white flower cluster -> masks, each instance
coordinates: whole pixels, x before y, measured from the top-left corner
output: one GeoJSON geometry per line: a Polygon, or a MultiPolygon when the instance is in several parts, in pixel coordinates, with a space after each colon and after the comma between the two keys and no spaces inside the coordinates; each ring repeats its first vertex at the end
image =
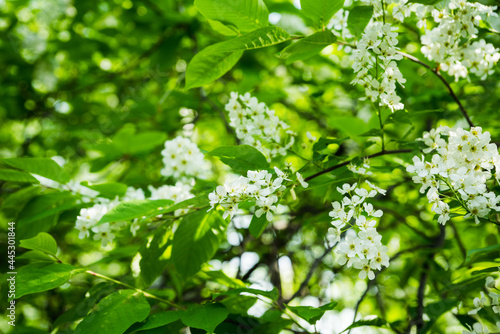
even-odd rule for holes
{"type": "Polygon", "coordinates": [[[230,120],[229,124],[235,131],[237,137],[243,144],[250,145],[256,148],[269,158],[275,157],[279,155],[285,156],[288,150],[294,143],[296,134],[289,129],[289,125],[282,121],[275,115],[275,111],[269,109],[263,102],[259,103],[256,97],[252,97],[248,92],[241,96],[236,92],[231,92],[229,101],[224,107],[228,111],[230,120]]]}
{"type": "MultiPolygon", "coordinates": [[[[144,200],[146,197],[143,190],[129,187],[126,193],[121,199],[117,197],[113,200],[100,197],[94,199],[95,204],[91,207],[81,209],[76,221],[75,228],[79,230],[79,238],[82,239],[86,237],[90,237],[91,232],[93,232],[93,240],[100,240],[103,247],[112,242],[115,237],[115,233],[124,229],[128,224],[126,221],[105,223],[97,225],[103,216],[120,203],[135,200],[144,200]]],[[[148,187],[151,193],[150,200],[167,199],[178,202],[188,199],[195,196],[191,192],[191,186],[179,183],[174,186],[163,186],[157,189],[151,186],[148,187]]],[[[134,236],[139,226],[139,219],[135,219],[131,225],[131,231],[134,236]]],[[[181,209],[174,212],[175,217],[182,214],[188,209],[181,209]]]]}
{"type": "Polygon", "coordinates": [[[424,193],[427,189],[427,198],[432,205],[432,210],[439,215],[438,222],[444,225],[450,218],[450,206],[442,200],[441,192],[450,189],[455,197],[468,212],[463,218],[474,217],[475,221],[479,224],[479,217],[486,217],[491,210],[500,211],[498,204],[500,200],[500,196],[496,196],[494,192],[489,191],[486,183],[493,177],[493,168],[498,173],[500,169],[500,158],[497,147],[494,143],[490,143],[490,133],[486,131],[483,133],[481,127],[473,127],[468,131],[461,128],[453,130],[447,127],[440,127],[424,133],[423,140],[428,147],[423,152],[427,153],[436,152],[429,161],[417,156],[413,158],[414,164],[407,167],[407,171],[415,175],[412,181],[422,185],[419,192],[424,193]]]}
{"type": "Polygon", "coordinates": [[[358,166],[354,164],[351,162],[347,167],[352,173],[362,175],[372,175],[372,172],[368,170],[370,167],[369,163],[369,159],[364,159],[362,165],[358,166]]]}
{"type": "Polygon", "coordinates": [[[500,58],[499,49],[495,48],[492,44],[486,43],[484,39],[472,41],[477,38],[478,28],[483,16],[490,15],[497,15],[494,11],[497,7],[486,6],[479,3],[475,3],[462,0],[451,0],[447,6],[440,10],[434,8],[431,13],[434,20],[438,25],[432,29],[427,31],[421,38],[423,46],[421,50],[427,59],[440,63],[440,68],[452,76],[457,80],[461,77],[465,79],[470,71],[483,80],[489,75],[494,72],[493,68],[500,58]],[[461,43],[465,39],[465,43],[461,43]]]}
{"type": "Polygon", "coordinates": [[[165,141],[165,147],[162,151],[164,167],[161,171],[161,175],[168,177],[172,176],[177,179],[184,177],[193,176],[201,179],[206,178],[210,168],[209,163],[204,159],[204,155],[195,143],[193,143],[190,139],[179,136],[171,140],[165,141]]]}
{"type": "MultiPolygon", "coordinates": [[[[265,214],[268,221],[273,221],[273,215],[277,209],[277,203],[286,187],[283,183],[286,181],[292,181],[288,178],[288,174],[275,167],[276,176],[274,179],[272,174],[266,170],[258,171],[248,171],[246,177],[242,176],[232,181],[228,181],[222,186],[218,186],[215,191],[209,194],[211,209],[218,205],[224,208],[223,218],[231,217],[232,219],[238,208],[238,204],[246,201],[255,202],[256,206],[255,214],[258,218],[265,214]]],[[[306,188],[308,185],[297,171],[296,175],[297,179],[297,183],[306,188]]]]}
{"type": "MultiPolygon", "coordinates": [[[[500,294],[496,293],[491,290],[495,289],[498,290],[496,287],[496,281],[494,277],[490,276],[486,278],[485,290],[488,291],[488,295],[491,300],[491,304],[483,291],[480,292],[481,297],[474,298],[473,303],[475,308],[467,313],[470,315],[477,315],[480,310],[487,307],[491,307],[491,311],[496,314],[500,314],[500,294]]],[[[473,325],[472,331],[468,331],[464,330],[461,334],[482,334],[489,333],[488,329],[479,322],[473,325]]],[[[500,330],[500,321],[496,323],[496,330],[500,330]]]]}
{"type": "Polygon", "coordinates": [[[379,105],[389,107],[392,111],[405,108],[396,92],[396,82],[402,86],[406,81],[399,70],[396,61],[402,59],[401,55],[397,53],[398,48],[395,46],[398,44],[397,33],[393,31],[392,25],[373,22],[368,24],[360,40],[357,44],[357,48],[353,52],[353,67],[356,77],[352,82],[354,84],[358,83],[364,87],[366,95],[373,102],[379,101],[379,105]]]}
{"type": "MultiPolygon", "coordinates": [[[[375,227],[377,221],[384,213],[380,210],[375,210],[371,204],[365,202],[366,199],[376,196],[379,192],[378,190],[373,189],[369,191],[363,188],[357,187],[357,182],[352,185],[346,183],[340,188],[336,189],[345,196],[341,202],[332,202],[333,209],[329,214],[333,219],[331,223],[333,225],[328,232],[328,238],[331,243],[336,242],[340,242],[339,246],[336,252],[340,255],[339,264],[349,267],[353,266],[360,271],[358,277],[364,279],[367,277],[371,280],[375,278],[374,270],[381,270],[383,266],[388,267],[389,263],[388,248],[381,243],[382,236],[378,233],[375,227]],[[342,233],[347,229],[346,237],[340,243],[342,233]],[[348,227],[359,229],[358,233],[348,227]]],[[[385,190],[380,193],[385,195],[385,190]]]]}

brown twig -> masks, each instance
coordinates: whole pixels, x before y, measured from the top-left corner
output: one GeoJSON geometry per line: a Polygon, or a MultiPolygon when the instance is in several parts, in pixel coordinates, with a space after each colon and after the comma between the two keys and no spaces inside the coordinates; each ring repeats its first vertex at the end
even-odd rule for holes
{"type": "MultiPolygon", "coordinates": [[[[346,166],[353,161],[349,160],[328,168],[310,176],[306,178],[305,177],[305,181],[308,181],[317,177],[324,174],[345,166],[346,166]]],[[[409,149],[401,149],[399,150],[384,150],[377,153],[373,154],[363,157],[363,159],[368,159],[380,156],[392,154],[407,153],[411,152],[413,150],[409,149]]]]}
{"type": "Polygon", "coordinates": [[[475,127],[471,120],[466,110],[453,90],[450,85],[442,75],[439,71],[439,68],[433,68],[412,55],[402,52],[398,51],[399,54],[408,59],[428,69],[438,77],[447,88],[451,96],[457,103],[462,113],[470,127],[475,127]]]}

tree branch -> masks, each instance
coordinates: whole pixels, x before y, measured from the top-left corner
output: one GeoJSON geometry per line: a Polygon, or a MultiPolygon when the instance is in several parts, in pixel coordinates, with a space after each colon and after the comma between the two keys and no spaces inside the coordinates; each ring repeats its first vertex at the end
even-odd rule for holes
{"type": "MultiPolygon", "coordinates": [[[[351,160],[343,162],[337,165],[328,168],[310,176],[306,178],[305,179],[306,182],[319,176],[337,169],[346,166],[350,163],[352,162],[352,158],[351,160]]],[[[392,154],[407,153],[411,152],[413,150],[409,149],[401,149],[399,150],[384,150],[377,153],[362,157],[363,159],[367,158],[368,159],[380,156],[392,154]]]]}
{"type": "Polygon", "coordinates": [[[336,243],[331,246],[326,248],[324,253],[318,258],[316,258],[311,267],[306,277],[302,282],[299,288],[289,299],[284,302],[288,304],[291,300],[292,300],[298,296],[303,292],[307,286],[314,272],[322,261],[333,249],[337,244],[338,243],[336,243]]]}
{"type": "Polygon", "coordinates": [[[404,57],[428,69],[438,77],[447,88],[451,96],[457,103],[462,113],[470,127],[475,127],[471,120],[466,110],[453,90],[450,85],[442,75],[439,71],[439,68],[432,68],[427,64],[423,62],[417,58],[409,54],[402,52],[398,51],[397,53],[401,54],[404,57]]]}

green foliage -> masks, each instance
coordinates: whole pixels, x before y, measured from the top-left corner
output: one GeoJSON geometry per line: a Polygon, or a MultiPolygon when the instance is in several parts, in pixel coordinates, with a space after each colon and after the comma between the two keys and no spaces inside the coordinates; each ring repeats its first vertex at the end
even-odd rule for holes
{"type": "Polygon", "coordinates": [[[208,213],[202,210],[187,214],[181,221],[174,235],[172,245],[172,260],[178,274],[184,279],[188,278],[198,272],[203,264],[212,258],[217,250],[224,233],[227,223],[215,210],[208,213]]]}
{"type": "Polygon", "coordinates": [[[46,158],[11,158],[9,159],[0,159],[0,163],[29,173],[33,173],[47,178],[61,183],[65,183],[69,181],[69,177],[56,162],[50,159],[46,158]]]}
{"type": "Polygon", "coordinates": [[[325,26],[336,12],[342,8],[344,4],[344,0],[301,0],[300,2],[302,10],[304,14],[320,25],[325,26]]]}
{"type": "Polygon", "coordinates": [[[336,38],[331,31],[321,31],[313,34],[297,41],[284,49],[278,54],[278,58],[285,59],[287,64],[291,63],[298,60],[305,60],[312,57],[316,55],[327,46],[335,42],[336,38]]]}
{"type": "MultiPolygon", "coordinates": [[[[450,220],[444,227],[438,224],[434,209],[406,169],[414,156],[421,158],[426,147],[421,134],[441,126],[469,128],[464,116],[466,110],[473,124],[490,133],[492,143],[500,143],[498,64],[485,79],[469,70],[466,78],[450,76],[445,66],[425,56],[421,36],[440,23],[432,19],[430,10],[446,8],[450,3],[437,0],[414,0],[410,3],[430,6],[425,29],[414,12],[401,22],[393,16],[400,4],[370,5],[332,0],[281,0],[77,1],[0,1],[0,63],[4,70],[0,79],[0,231],[8,260],[2,262],[2,310],[16,301],[16,327],[0,322],[1,334],[74,333],[233,333],[270,334],[294,332],[323,333],[372,330],[395,333],[459,333],[479,322],[493,332],[499,319],[489,302],[475,315],[470,315],[482,293],[498,289],[500,253],[499,222],[495,209],[476,224],[473,218],[464,218],[463,198],[440,184],[440,197],[451,206],[450,220]],[[358,264],[347,267],[333,233],[332,202],[343,200],[341,188],[345,182],[370,190],[367,182],[384,189],[368,201],[384,213],[375,226],[388,250],[390,265],[377,273],[375,281],[360,282],[358,264]],[[396,48],[404,58],[395,62],[406,82],[395,89],[405,108],[394,112],[367,97],[366,82],[355,83],[352,54],[370,20],[391,25],[398,34],[396,48]],[[245,195],[238,201],[239,188],[232,185],[253,170],[268,171],[272,181],[282,177],[272,221],[254,215],[260,205],[245,195]],[[233,91],[273,120],[266,122],[253,113],[251,121],[264,122],[263,133],[272,133],[277,124],[286,128],[281,135],[256,142],[250,122],[236,130],[237,116],[226,107],[233,91]],[[188,173],[169,174],[164,171],[177,161],[164,153],[165,142],[182,136],[198,146],[207,172],[195,176],[204,166],[181,146],[177,152],[191,168],[188,173]],[[222,185],[235,199],[220,199],[216,189],[222,185]],[[356,307],[358,321],[339,319],[356,307]],[[296,171],[306,179],[308,188],[301,186],[296,171]],[[277,145],[282,140],[295,140],[286,147],[277,145]],[[369,164],[365,174],[354,169],[369,164]],[[224,220],[230,207],[239,207],[224,220]],[[15,294],[10,282],[15,275],[15,294]]],[[[495,48],[500,42],[498,18],[483,16],[476,35],[495,48]]],[[[387,68],[381,58],[366,65],[366,75],[378,80],[387,68]]],[[[485,186],[498,196],[499,184],[492,176],[485,186]]],[[[341,230],[341,243],[354,223],[351,218],[341,230]]],[[[462,38],[457,44],[471,43],[476,39],[462,38]]],[[[251,188],[260,181],[252,180],[245,186],[251,188]]],[[[482,1],[483,5],[496,5],[492,0],[482,1]]]]}
{"type": "Polygon", "coordinates": [[[359,37],[363,33],[373,14],[373,10],[374,10],[372,6],[355,6],[349,13],[347,22],[348,28],[353,34],[359,37]]]}
{"type": "Polygon", "coordinates": [[[55,256],[57,252],[57,244],[54,238],[50,235],[46,233],[42,232],[37,235],[37,236],[30,239],[21,240],[20,245],[22,247],[33,250],[40,251],[47,254],[55,256]]]}
{"type": "Polygon", "coordinates": [[[16,280],[16,299],[28,294],[32,294],[54,289],[68,282],[69,279],[75,274],[83,271],[83,270],[67,264],[44,262],[36,262],[23,266],[17,271],[16,280]]]}
{"type": "Polygon", "coordinates": [[[251,31],[268,25],[268,17],[269,13],[266,6],[262,0],[216,0],[195,0],[194,4],[199,11],[208,19],[215,20],[229,27],[233,26],[241,32],[243,33],[251,31]]]}
{"type": "Polygon", "coordinates": [[[333,309],[339,303],[335,302],[332,302],[317,308],[309,306],[287,306],[290,310],[296,314],[310,323],[314,324],[322,317],[325,312],[333,309]]]}
{"type": "Polygon", "coordinates": [[[208,333],[214,333],[215,328],[223,321],[227,318],[228,314],[227,309],[223,305],[216,303],[212,304],[207,304],[196,306],[183,313],[181,317],[182,322],[186,325],[195,328],[203,329],[208,333]]]}
{"type": "Polygon", "coordinates": [[[163,210],[165,206],[168,206],[174,202],[171,200],[135,200],[133,201],[123,202],[119,204],[115,207],[109,212],[104,215],[96,225],[97,226],[104,223],[111,222],[115,222],[134,219],[135,218],[139,218],[148,217],[156,215],[163,210]]]}
{"type": "Polygon", "coordinates": [[[120,290],[109,295],[103,299],[97,304],[96,309],[87,314],[75,329],[75,334],[80,333],[97,333],[104,332],[112,334],[121,334],[134,323],[142,321],[149,315],[150,310],[150,306],[143,294],[132,290],[120,290]]]}
{"type": "Polygon", "coordinates": [[[250,233],[253,237],[258,238],[262,233],[265,229],[269,223],[266,218],[266,215],[264,214],[259,217],[258,217],[254,214],[250,223],[249,230],[250,233]]]}
{"type": "Polygon", "coordinates": [[[208,153],[210,155],[219,157],[222,162],[232,168],[236,172],[246,174],[245,172],[249,170],[260,170],[269,168],[269,164],[263,154],[253,147],[248,145],[240,145],[236,146],[230,146],[220,147],[208,153]]]}
{"type": "Polygon", "coordinates": [[[186,89],[198,87],[205,85],[219,78],[232,68],[242,55],[242,51],[261,48],[281,43],[288,40],[291,36],[282,29],[277,27],[263,27],[242,36],[223,42],[212,45],[204,49],[195,56],[189,64],[186,75],[186,89]]]}

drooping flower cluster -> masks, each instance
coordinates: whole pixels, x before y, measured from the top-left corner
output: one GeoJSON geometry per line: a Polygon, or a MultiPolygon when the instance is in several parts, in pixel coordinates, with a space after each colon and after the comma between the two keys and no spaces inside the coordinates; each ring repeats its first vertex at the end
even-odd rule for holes
{"type": "Polygon", "coordinates": [[[446,72],[457,80],[461,77],[465,79],[470,71],[484,80],[489,75],[493,73],[493,68],[500,58],[499,49],[495,48],[492,44],[486,43],[484,39],[477,40],[478,27],[483,17],[487,15],[497,15],[493,12],[497,7],[486,6],[476,2],[475,3],[462,0],[451,0],[448,5],[441,9],[433,9],[431,13],[434,20],[438,25],[428,31],[420,38],[423,45],[421,52],[430,60],[440,63],[440,69],[446,72]]]}
{"type": "MultiPolygon", "coordinates": [[[[478,316],[479,318],[478,312],[484,308],[488,309],[489,312],[500,315],[500,294],[492,291],[495,290],[500,290],[496,288],[496,281],[494,277],[490,276],[486,278],[485,289],[488,293],[488,298],[482,290],[479,297],[474,298],[473,303],[475,308],[467,313],[472,316],[478,316]]],[[[471,331],[464,330],[461,334],[477,334],[490,333],[487,327],[482,325],[480,322],[474,324],[471,331]]],[[[500,330],[500,321],[497,321],[495,330],[500,330]]]]}
{"type": "Polygon", "coordinates": [[[428,147],[424,150],[424,154],[434,152],[430,160],[416,156],[413,159],[414,164],[407,167],[407,171],[414,174],[413,181],[422,185],[419,192],[424,193],[427,189],[427,197],[432,206],[432,210],[439,215],[438,222],[444,225],[450,218],[450,205],[443,201],[442,191],[451,190],[454,196],[468,212],[463,218],[473,217],[478,224],[480,217],[487,217],[492,210],[500,211],[498,204],[500,200],[500,196],[496,196],[494,192],[488,190],[487,183],[494,175],[494,170],[496,170],[498,182],[498,173],[500,169],[500,158],[497,146],[490,142],[490,133],[486,131],[483,133],[481,127],[473,127],[468,131],[461,128],[453,130],[447,127],[440,127],[424,133],[423,140],[428,147]]]}
{"type": "Polygon", "coordinates": [[[162,151],[164,167],[161,171],[161,175],[178,179],[182,177],[189,177],[206,178],[210,168],[210,166],[204,158],[204,154],[200,150],[197,145],[187,138],[179,136],[171,140],[165,141],[165,147],[162,151]]]}
{"type": "Polygon", "coordinates": [[[396,92],[396,82],[402,86],[406,81],[399,70],[396,61],[402,59],[401,55],[397,53],[398,48],[396,46],[398,43],[397,34],[391,25],[378,22],[373,22],[368,24],[360,40],[357,44],[357,48],[353,52],[353,67],[356,77],[352,82],[353,84],[358,83],[364,87],[366,95],[373,102],[378,101],[379,105],[389,107],[392,111],[405,108],[396,92]]]}
{"type": "MultiPolygon", "coordinates": [[[[115,237],[115,233],[125,228],[129,222],[113,222],[98,224],[102,217],[117,205],[123,202],[148,199],[152,200],[163,199],[169,199],[176,203],[195,196],[191,192],[192,187],[178,182],[175,186],[164,186],[157,188],[150,186],[148,188],[151,193],[150,197],[146,198],[143,190],[129,187],[123,197],[110,200],[106,198],[98,197],[93,200],[95,204],[91,207],[81,209],[76,221],[75,228],[79,230],[79,239],[90,237],[92,231],[94,241],[100,240],[103,247],[112,242],[115,237]]],[[[133,235],[140,228],[139,219],[135,219],[130,226],[133,235]]],[[[184,213],[186,209],[182,209],[174,211],[174,216],[178,216],[184,213]]]]}
{"type": "Polygon", "coordinates": [[[268,159],[280,155],[285,156],[289,148],[294,144],[295,138],[295,133],[289,129],[289,125],[282,121],[275,115],[275,111],[269,109],[263,102],[259,103],[256,97],[252,97],[248,92],[241,96],[236,92],[231,92],[229,101],[224,107],[228,111],[230,120],[229,124],[235,131],[237,138],[244,144],[253,146],[263,153],[268,159]]]}
{"type": "MultiPolygon", "coordinates": [[[[241,176],[231,181],[227,181],[223,186],[218,186],[215,191],[209,194],[211,209],[219,205],[224,209],[223,218],[232,217],[237,212],[239,204],[246,201],[255,202],[256,206],[255,214],[258,218],[264,215],[268,221],[273,221],[273,216],[277,209],[277,203],[286,188],[284,181],[290,181],[288,174],[275,167],[276,177],[271,173],[265,170],[257,171],[248,171],[246,176],[241,176]]],[[[297,183],[306,188],[308,185],[297,171],[296,175],[297,179],[297,183]]]]}
{"type": "Polygon", "coordinates": [[[369,191],[364,188],[358,187],[356,182],[352,185],[346,183],[341,188],[336,188],[341,194],[345,195],[342,201],[332,203],[333,209],[329,214],[333,219],[331,223],[334,226],[329,229],[328,238],[331,243],[340,242],[336,252],[340,255],[339,264],[359,269],[359,278],[364,279],[367,277],[371,280],[375,278],[374,270],[381,270],[383,266],[388,268],[389,264],[388,248],[381,243],[382,236],[377,231],[375,227],[377,221],[384,213],[380,210],[375,210],[372,204],[366,202],[367,199],[376,196],[378,193],[385,194],[385,191],[380,191],[373,189],[369,191]],[[345,238],[341,240],[342,233],[347,230],[345,238]],[[358,234],[355,229],[359,231],[358,234]]]}

